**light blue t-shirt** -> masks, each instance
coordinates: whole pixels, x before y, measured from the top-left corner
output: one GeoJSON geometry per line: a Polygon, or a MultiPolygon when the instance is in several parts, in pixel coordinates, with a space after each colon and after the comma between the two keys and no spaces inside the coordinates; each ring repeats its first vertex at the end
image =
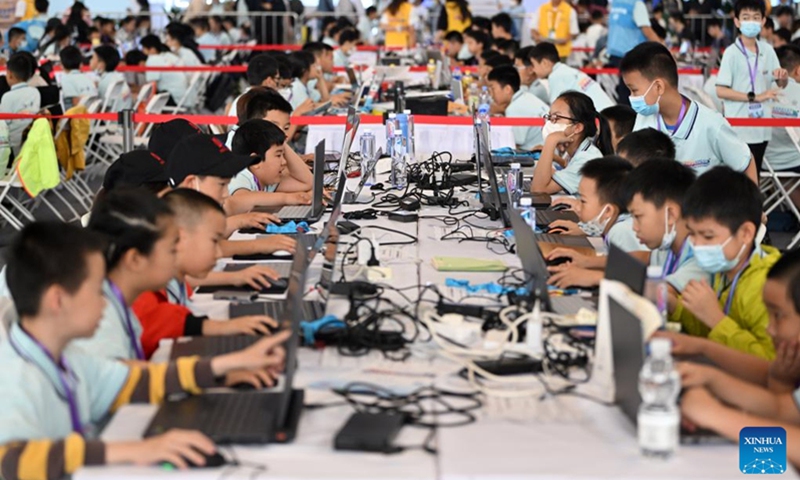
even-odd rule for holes
{"type": "MultiPolygon", "coordinates": [[[[25,83],[20,83],[11,87],[11,89],[3,95],[0,101],[0,113],[16,113],[37,114],[41,107],[41,96],[37,90],[25,83]]],[[[32,119],[23,119],[19,120],[11,120],[7,121],[9,133],[9,139],[15,155],[19,154],[22,141],[22,135],[24,130],[32,123],[32,119]]]]}
{"type": "MultiPolygon", "coordinates": [[[[777,56],[771,45],[761,39],[757,41],[758,56],[744,47],[739,39],[726,49],[722,57],[716,82],[716,86],[724,86],[743,93],[753,92],[757,95],[776,87],[773,76],[774,70],[781,67],[777,56]],[[755,69],[754,79],[756,83],[751,83],[751,69],[755,69]]],[[[734,117],[771,118],[770,105],[765,103],[757,104],[727,100],[722,99],[726,117],[734,117]],[[758,105],[761,117],[751,114],[751,107],[758,105]]],[[[762,127],[738,127],[733,129],[744,142],[749,144],[766,142],[770,140],[772,128],[762,127]]]]}
{"type": "Polygon", "coordinates": [[[294,111],[310,97],[309,90],[299,79],[295,78],[291,86],[292,93],[290,102],[294,111]]]}
{"type": "MultiPolygon", "coordinates": [[[[317,79],[310,79],[307,84],[307,91],[309,96],[315,103],[320,101],[322,97],[320,92],[317,87],[318,81],[317,79]]],[[[327,80],[331,80],[333,79],[326,79],[327,80]]],[[[324,75],[327,76],[327,74],[324,75]]]]}
{"type": "Polygon", "coordinates": [[[349,58],[340,48],[334,51],[333,57],[333,61],[334,67],[338,67],[342,68],[350,66],[350,62],[349,58]]]}
{"type": "MultiPolygon", "coordinates": [[[[147,71],[144,78],[148,82],[156,82],[158,92],[168,92],[176,104],[181,101],[186,92],[188,85],[187,76],[181,72],[155,71],[147,71]]],[[[145,66],[152,67],[179,66],[183,65],[179,57],[173,53],[166,52],[158,54],[149,55],[145,66]]]]}
{"type": "MultiPolygon", "coordinates": [[[[245,190],[255,192],[259,191],[254,174],[248,169],[240,171],[236,176],[235,175],[229,184],[229,192],[232,196],[237,190],[245,190]]],[[[267,185],[262,185],[261,192],[274,192],[277,188],[279,184],[269,184],[267,185]]]]}
{"type": "MultiPolygon", "coordinates": [[[[514,95],[505,112],[505,117],[512,118],[540,117],[548,112],[548,106],[534,95],[525,91],[519,90],[514,95]]],[[[542,127],[518,126],[514,126],[512,130],[517,147],[526,150],[532,150],[535,146],[543,144],[542,133],[542,127]]]]}
{"type": "Polygon", "coordinates": [[[122,304],[112,290],[109,281],[105,280],[103,286],[103,292],[107,302],[99,327],[91,338],[76,340],[73,344],[96,356],[110,359],[125,360],[138,360],[135,344],[142,352],[141,339],[143,329],[137,316],[131,308],[122,304]]]}
{"type": "MultiPolygon", "coordinates": [[[[73,432],[72,419],[69,404],[55,364],[22,328],[15,322],[11,328],[9,340],[0,344],[0,363],[3,367],[0,371],[0,444],[18,441],[49,438],[53,439],[64,438],[73,432]]],[[[83,350],[73,343],[64,350],[63,358],[72,373],[71,382],[80,423],[88,438],[96,437],[98,424],[105,418],[128,377],[129,368],[121,362],[105,358],[83,350]]]]}
{"type": "Polygon", "coordinates": [[[668,284],[672,286],[680,293],[691,280],[705,280],[710,286],[713,280],[712,276],[700,268],[696,261],[690,243],[686,241],[681,249],[677,263],[672,260],[670,251],[655,250],[651,252],[650,261],[651,266],[655,265],[669,268],[665,278],[668,284]],[[669,257],[671,265],[665,265],[669,257]]]}
{"type": "MultiPolygon", "coordinates": [[[[784,127],[775,127],[772,132],[772,137],[767,146],[765,157],[774,170],[785,170],[800,167],[800,153],[784,127]]],[[[793,119],[800,118],[800,85],[790,78],[789,83],[772,106],[772,118],[793,119]]]]}
{"type": "Polygon", "coordinates": [[[591,98],[596,111],[601,111],[615,104],[598,83],[586,74],[561,62],[557,62],[553,67],[552,71],[548,77],[549,89],[549,97],[551,105],[562,93],[569,91],[577,91],[585,94],[591,98]]]}
{"type": "Polygon", "coordinates": [[[637,115],[633,131],[637,131],[647,128],[654,128],[671,137],[676,149],[676,159],[694,170],[699,175],[718,165],[726,165],[739,172],[744,172],[749,165],[751,153],[746,143],[740,139],[722,115],[696,102],[690,102],[684,119],[674,133],[668,127],[659,114],[649,116],[637,115]]]}
{"type": "Polygon", "coordinates": [[[633,229],[633,218],[628,214],[622,214],[617,219],[614,225],[610,228],[605,240],[607,244],[612,244],[626,252],[649,251],[649,249],[639,241],[633,229]]]}
{"type": "MultiPolygon", "coordinates": [[[[197,45],[221,45],[213,35],[209,32],[205,32],[205,33],[196,39],[197,45]]],[[[206,62],[210,62],[216,59],[217,54],[217,50],[213,49],[200,49],[201,52],[206,62]]]]}
{"type": "Polygon", "coordinates": [[[530,86],[521,85],[520,90],[528,92],[534,95],[544,103],[547,105],[550,105],[549,92],[548,94],[547,88],[543,85],[541,81],[537,79],[532,82],[530,86]]]}
{"type": "Polygon", "coordinates": [[[67,73],[61,77],[61,86],[62,94],[67,110],[73,106],[72,99],[76,97],[90,97],[98,95],[98,90],[94,82],[90,76],[78,70],[74,70],[67,73]]]}
{"type": "Polygon", "coordinates": [[[114,72],[106,72],[100,75],[99,81],[97,87],[98,94],[103,99],[105,99],[107,92],[112,85],[118,81],[123,81],[122,98],[111,100],[116,100],[116,105],[111,104],[112,106],[116,106],[115,111],[122,109],[128,109],[132,107],[132,94],[128,85],[125,80],[125,76],[120,72],[112,71],[114,72]]]}
{"type": "Polygon", "coordinates": [[[552,179],[566,192],[573,195],[577,194],[581,177],[580,171],[585,163],[603,156],[600,150],[593,144],[591,139],[584,139],[572,158],[568,162],[565,168],[554,173],[552,179]]]}

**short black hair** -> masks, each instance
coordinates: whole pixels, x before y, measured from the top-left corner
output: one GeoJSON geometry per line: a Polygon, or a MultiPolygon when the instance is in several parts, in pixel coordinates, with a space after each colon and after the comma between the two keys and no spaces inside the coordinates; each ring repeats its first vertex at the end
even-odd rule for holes
{"type": "Polygon", "coordinates": [[[515,54],[515,60],[520,60],[524,65],[529,67],[531,66],[530,55],[533,49],[533,46],[529,46],[518,49],[515,54]]]}
{"type": "Polygon", "coordinates": [[[60,61],[64,69],[69,70],[79,70],[83,61],[83,57],[79,49],[74,46],[67,46],[59,52],[60,61]]]}
{"type": "Polygon", "coordinates": [[[367,7],[365,11],[366,15],[369,15],[373,13],[377,13],[377,8],[374,6],[369,6],[371,7],[367,7]]]}
{"type": "Polygon", "coordinates": [[[513,60],[509,57],[503,54],[500,54],[484,60],[486,65],[493,68],[497,68],[503,66],[513,66],[513,60]]]}
{"type": "Polygon", "coordinates": [[[125,64],[129,66],[139,65],[141,62],[146,61],[148,57],[145,53],[137,49],[129,51],[125,54],[125,64]]]}
{"type": "Polygon", "coordinates": [[[268,112],[275,110],[291,115],[292,111],[292,105],[276,91],[266,87],[254,87],[249,91],[242,95],[237,104],[237,111],[238,123],[241,124],[249,120],[258,119],[262,119],[267,116],[268,112]]]}
{"type": "Polygon", "coordinates": [[[633,131],[637,114],[630,106],[619,104],[604,109],[600,113],[609,121],[609,125],[613,120],[613,124],[612,128],[616,137],[621,139],[633,131]]]}
{"type": "Polygon", "coordinates": [[[785,5],[781,5],[775,7],[772,12],[772,15],[776,17],[787,15],[794,17],[794,12],[793,8],[785,5]]]}
{"type": "Polygon", "coordinates": [[[208,196],[200,192],[191,189],[183,188],[179,188],[169,192],[162,197],[164,201],[174,213],[177,222],[183,226],[195,226],[203,221],[204,215],[209,212],[214,212],[225,216],[225,212],[220,203],[208,196]]]}
{"type": "Polygon", "coordinates": [[[135,22],[136,18],[132,15],[128,15],[119,21],[119,25],[120,27],[131,22],[135,22]]]}
{"type": "MultiPolygon", "coordinates": [[[[795,284],[800,287],[800,281],[791,281],[794,279],[800,280],[800,249],[794,249],[783,254],[769,270],[767,274],[767,279],[782,280],[795,284]]],[[[800,289],[798,287],[795,309],[800,313],[800,289]]]]}
{"type": "Polygon", "coordinates": [[[291,67],[292,78],[300,78],[308,72],[316,60],[312,52],[303,50],[305,51],[296,51],[288,56],[288,60],[291,67]]]}
{"type": "Polygon", "coordinates": [[[145,255],[149,255],[157,241],[161,238],[163,231],[158,224],[160,219],[173,217],[173,213],[165,202],[146,190],[140,189],[120,189],[109,192],[96,202],[93,207],[87,229],[103,235],[109,246],[106,252],[106,264],[109,271],[114,269],[127,251],[134,249],[145,255]]]}
{"type": "Polygon", "coordinates": [[[450,42],[463,43],[464,43],[464,39],[462,33],[457,31],[450,31],[445,34],[444,39],[445,40],[450,42]]]}
{"type": "Polygon", "coordinates": [[[469,29],[463,32],[463,36],[472,38],[476,43],[483,45],[483,50],[489,49],[492,44],[492,38],[486,33],[480,30],[469,29]]]}
{"type": "Polygon", "coordinates": [[[38,13],[46,13],[49,8],[49,1],[47,0],[35,0],[34,2],[34,6],[38,13]]]}
{"type": "Polygon", "coordinates": [[[718,18],[711,18],[706,20],[706,27],[707,29],[711,27],[717,27],[721,28],[723,27],[723,23],[722,19],[718,18]]]}
{"type": "Polygon", "coordinates": [[[14,75],[14,77],[23,82],[27,81],[32,77],[34,65],[32,65],[28,56],[24,54],[26,52],[18,52],[11,55],[6,65],[6,69],[14,75]]]}
{"type": "Polygon", "coordinates": [[[679,162],[666,158],[655,158],[636,167],[628,176],[626,182],[626,203],[630,204],[634,196],[638,193],[646,202],[654,204],[657,208],[661,208],[668,200],[682,205],[689,189],[695,180],[695,172],[690,168],[679,162]]]}
{"type": "Polygon", "coordinates": [[[626,73],[637,71],[645,78],[650,81],[661,78],[667,81],[672,87],[677,88],[678,84],[678,74],[677,63],[669,50],[662,44],[655,42],[643,42],[632,49],[624,56],[620,65],[620,73],[624,75],[626,73]]]}
{"type": "Polygon", "coordinates": [[[498,50],[512,58],[515,56],[516,52],[519,48],[519,44],[516,40],[510,39],[500,39],[496,41],[495,45],[498,50]]]}
{"type": "Polygon", "coordinates": [[[742,11],[750,11],[759,12],[762,16],[762,17],[766,15],[766,6],[764,0],[736,0],[734,4],[734,14],[737,19],[742,11]]]}
{"type": "Polygon", "coordinates": [[[341,45],[348,42],[358,42],[360,39],[360,34],[356,29],[348,27],[343,30],[340,34],[338,43],[341,45]]]}
{"type": "Polygon", "coordinates": [[[19,317],[37,315],[40,310],[42,298],[46,290],[55,284],[72,294],[76,293],[87,279],[88,273],[87,257],[93,253],[104,253],[105,245],[101,237],[76,225],[53,221],[49,222],[38,221],[24,227],[10,246],[6,271],[6,282],[19,317]]]}
{"type": "Polygon", "coordinates": [[[322,42],[309,42],[302,46],[302,51],[308,52],[312,53],[315,57],[329,51],[333,51],[332,47],[326,43],[322,42]]]}
{"type": "Polygon", "coordinates": [[[484,50],[480,52],[480,57],[484,62],[485,63],[487,62],[491,59],[497,57],[501,55],[499,52],[492,50],[488,49],[484,49],[484,50]]]}
{"type": "Polygon", "coordinates": [[[236,154],[245,155],[256,154],[261,160],[269,149],[275,146],[283,145],[286,139],[286,134],[276,125],[268,121],[260,119],[253,119],[246,122],[239,126],[234,136],[231,151],[236,154]]]}
{"type": "Polygon", "coordinates": [[[270,55],[261,53],[251,58],[247,67],[247,81],[250,86],[261,86],[264,80],[277,77],[279,73],[278,68],[278,62],[270,55]]]}
{"type": "Polygon", "coordinates": [[[168,35],[177,41],[183,46],[186,46],[194,36],[194,29],[189,25],[184,23],[173,21],[166,25],[165,31],[168,35]]]}
{"type": "Polygon", "coordinates": [[[560,57],[556,48],[552,43],[546,42],[541,42],[533,47],[530,53],[529,58],[536,60],[537,62],[541,62],[546,59],[555,64],[560,61],[560,57]]]}
{"type": "MultiPolygon", "coordinates": [[[[154,49],[161,53],[169,51],[168,47],[162,43],[159,37],[153,34],[149,34],[141,38],[139,42],[142,48],[154,49]]],[[[127,56],[126,59],[127,62],[127,56]]]]}
{"type": "Polygon", "coordinates": [[[16,40],[18,37],[22,37],[26,35],[26,31],[22,29],[17,27],[11,27],[8,31],[8,36],[9,42],[16,40]]]}
{"type": "Polygon", "coordinates": [[[591,12],[590,18],[593,20],[597,20],[602,19],[605,17],[605,13],[598,9],[596,9],[591,12]]]}
{"type": "Polygon", "coordinates": [[[120,61],[120,55],[117,49],[108,45],[102,45],[94,48],[94,53],[105,65],[105,71],[110,72],[115,71],[120,61]]]}
{"type": "Polygon", "coordinates": [[[581,177],[594,180],[596,184],[596,189],[601,203],[616,205],[621,213],[627,212],[627,204],[625,196],[625,181],[629,173],[633,168],[630,163],[619,157],[612,155],[607,156],[589,161],[581,168],[580,173],[581,177]]]}
{"type": "Polygon", "coordinates": [[[787,44],[791,43],[791,38],[792,34],[791,33],[788,29],[784,28],[780,28],[774,32],[774,35],[780,38],[787,44]]]}
{"type": "Polygon", "coordinates": [[[203,17],[198,17],[190,19],[189,24],[193,27],[208,31],[210,27],[208,19],[203,17]]]}
{"type": "Polygon", "coordinates": [[[472,18],[472,26],[471,30],[480,30],[485,32],[489,32],[491,30],[491,26],[492,22],[489,18],[482,16],[476,16],[472,18]]]}
{"type": "Polygon", "coordinates": [[[512,31],[513,25],[513,21],[510,15],[506,13],[500,13],[495,15],[491,19],[491,24],[500,28],[504,30],[509,33],[512,31]]]}
{"type": "Polygon", "coordinates": [[[670,14],[671,19],[684,25],[687,23],[685,18],[683,14],[679,11],[674,11],[670,12],[670,14]]]}
{"type": "Polygon", "coordinates": [[[675,146],[670,137],[660,131],[653,128],[645,128],[628,134],[617,144],[617,154],[625,158],[636,167],[653,158],[666,158],[675,160],[676,156],[676,151],[675,146]]]}
{"type": "Polygon", "coordinates": [[[771,17],[767,17],[765,20],[764,29],[772,30],[774,31],[775,24],[773,19],[771,17]]]}
{"type": "Polygon", "coordinates": [[[734,234],[746,222],[752,223],[757,229],[761,223],[763,208],[762,204],[763,200],[758,186],[743,173],[737,172],[726,166],[717,166],[700,176],[686,194],[683,209],[683,218],[690,218],[698,220],[711,219],[725,226],[734,234]]]}
{"type": "Polygon", "coordinates": [[[488,81],[496,81],[501,87],[510,86],[515,94],[520,88],[521,81],[519,73],[515,67],[508,65],[505,65],[494,68],[488,75],[488,81]]]}
{"type": "Polygon", "coordinates": [[[791,72],[799,66],[800,66],[800,47],[793,44],[788,44],[775,49],[775,51],[779,60],[781,67],[791,72]]]}

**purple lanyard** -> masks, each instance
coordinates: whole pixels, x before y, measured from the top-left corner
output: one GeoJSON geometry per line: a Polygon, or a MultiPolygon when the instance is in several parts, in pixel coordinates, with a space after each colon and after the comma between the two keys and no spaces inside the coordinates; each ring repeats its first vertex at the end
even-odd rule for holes
{"type": "MultiPolygon", "coordinates": [[[[61,385],[64,391],[64,396],[69,408],[73,432],[80,434],[84,433],[81,421],[76,397],[70,385],[70,378],[76,381],[76,377],[63,357],[63,354],[60,362],[56,362],[54,358],[47,348],[36,339],[25,331],[20,324],[21,331],[30,338],[53,364],[56,367],[61,385]]],[[[22,352],[22,349],[18,347],[10,335],[9,339],[12,346],[19,356],[28,362],[36,365],[47,375],[46,371],[34,361],[22,352]]]]}
{"type": "MultiPolygon", "coordinates": [[[[741,275],[748,268],[752,255],[744,265],[742,269],[736,274],[730,286],[729,291],[724,310],[725,316],[729,315],[733,297],[741,275]]],[[[721,297],[725,290],[725,288],[721,288],[717,293],[718,298],[722,298],[721,297]]]]}
{"type": "Polygon", "coordinates": [[[262,190],[261,184],[255,175],[251,173],[258,192],[261,192],[262,190]]]}
{"type": "Polygon", "coordinates": [[[751,66],[748,54],[746,49],[741,39],[739,39],[739,44],[738,42],[737,47],[744,56],[747,63],[749,75],[750,75],[751,88],[750,92],[755,92],[755,84],[756,76],[758,72],[758,62],[759,52],[758,43],[755,44],[756,49],[755,56],[755,61],[752,67],[751,66]]]}
{"type": "Polygon", "coordinates": [[[671,274],[677,269],[679,261],[682,255],[687,243],[688,237],[684,241],[679,251],[679,254],[676,256],[670,248],[662,273],[662,279],[671,274]]]}
{"type": "Polygon", "coordinates": [[[126,331],[127,331],[131,345],[136,355],[137,360],[144,360],[145,358],[144,354],[137,338],[136,338],[128,306],[120,289],[110,280],[108,280],[111,289],[118,301],[122,309],[125,322],[126,331]]]}
{"type": "MultiPolygon", "coordinates": [[[[670,134],[671,137],[675,135],[684,120],[685,116],[687,112],[687,104],[686,99],[682,96],[682,104],[681,109],[679,113],[679,116],[673,130],[670,134]]],[[[661,131],[662,129],[662,118],[659,114],[657,118],[658,130],[661,131]]]]}

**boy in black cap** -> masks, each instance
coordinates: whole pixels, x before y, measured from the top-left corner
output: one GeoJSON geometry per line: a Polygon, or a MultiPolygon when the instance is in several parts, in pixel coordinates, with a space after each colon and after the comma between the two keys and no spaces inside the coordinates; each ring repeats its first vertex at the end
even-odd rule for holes
{"type": "Polygon", "coordinates": [[[102,185],[104,193],[122,187],[143,187],[159,196],[169,190],[168,179],[165,160],[151,151],[143,150],[134,150],[120,156],[118,160],[111,165],[106,172],[102,185]]]}

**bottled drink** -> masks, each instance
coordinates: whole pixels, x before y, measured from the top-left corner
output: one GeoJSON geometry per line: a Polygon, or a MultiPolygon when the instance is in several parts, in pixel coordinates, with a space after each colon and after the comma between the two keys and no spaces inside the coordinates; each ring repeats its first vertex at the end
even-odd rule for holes
{"type": "Polygon", "coordinates": [[[393,140],[392,159],[391,167],[390,182],[393,188],[402,190],[406,188],[407,182],[406,164],[407,156],[405,149],[405,141],[401,131],[399,130],[395,132],[393,140]]]}
{"type": "Polygon", "coordinates": [[[460,67],[456,67],[453,71],[452,78],[454,80],[459,80],[459,84],[462,80],[463,76],[460,67]]]}
{"type": "Polygon", "coordinates": [[[370,171],[370,167],[376,159],[375,158],[375,136],[370,132],[365,132],[361,137],[361,147],[360,151],[361,155],[361,170],[362,176],[365,176],[365,185],[373,185],[376,181],[374,168],[370,171]]]}
{"type": "Polygon", "coordinates": [[[517,208],[519,201],[522,196],[522,176],[521,165],[518,163],[511,163],[507,174],[506,183],[506,187],[510,202],[514,208],[517,208]]]}
{"type": "Polygon", "coordinates": [[[657,308],[661,317],[662,326],[666,325],[668,313],[667,301],[668,297],[668,290],[666,281],[662,274],[663,270],[661,266],[653,265],[647,267],[647,279],[645,287],[645,295],[657,308]]]}
{"type": "Polygon", "coordinates": [[[435,80],[436,72],[436,61],[433,59],[429,59],[427,67],[427,72],[430,83],[433,89],[436,84],[436,78],[435,80]]]}
{"type": "Polygon", "coordinates": [[[374,80],[370,86],[363,110],[366,113],[370,113],[372,110],[372,106],[378,99],[379,95],[380,83],[374,80]]]}
{"type": "Polygon", "coordinates": [[[396,113],[390,113],[386,122],[386,139],[387,153],[391,158],[393,152],[395,131],[397,130],[396,125],[396,113]]]}
{"type": "Polygon", "coordinates": [[[407,118],[407,126],[406,139],[407,151],[409,158],[412,163],[416,162],[415,137],[415,130],[414,117],[410,110],[405,110],[404,113],[407,118]]]}
{"type": "Polygon", "coordinates": [[[476,83],[477,82],[473,82],[469,84],[468,93],[468,104],[470,112],[474,112],[477,111],[480,96],[480,92],[476,83]]]}
{"type": "Polygon", "coordinates": [[[534,232],[536,228],[536,212],[535,208],[532,204],[532,197],[524,197],[519,200],[518,207],[520,214],[525,221],[530,227],[534,232]]]}
{"type": "Polygon", "coordinates": [[[676,401],[680,390],[680,377],[674,366],[671,354],[671,343],[668,339],[656,338],[649,343],[650,353],[643,366],[639,378],[639,389],[642,399],[638,414],[638,440],[643,455],[650,457],[668,458],[677,450],[679,438],[679,430],[680,416],[676,401]]]}

